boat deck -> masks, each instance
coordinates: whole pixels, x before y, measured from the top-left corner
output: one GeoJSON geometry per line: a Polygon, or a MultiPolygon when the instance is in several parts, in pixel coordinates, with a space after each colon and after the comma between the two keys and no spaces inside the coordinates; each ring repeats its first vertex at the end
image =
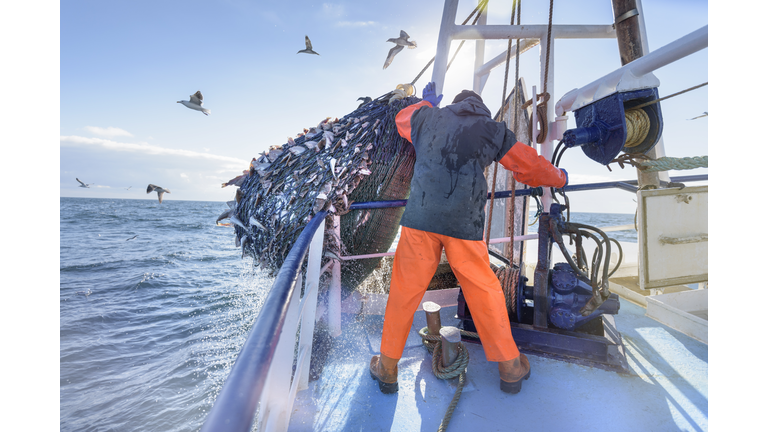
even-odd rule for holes
{"type": "MultiPolygon", "coordinates": [[[[708,346],[686,335],[645,316],[645,308],[622,299],[620,312],[614,319],[623,338],[630,374],[622,374],[527,353],[531,366],[531,376],[517,396],[500,392],[497,364],[486,361],[481,345],[466,343],[470,356],[466,384],[447,430],[471,430],[494,431],[524,430],[545,431],[567,429],[598,431],[708,431],[708,346]]],[[[343,333],[334,342],[320,378],[310,383],[309,388],[298,393],[289,426],[289,431],[434,431],[438,429],[454,394],[458,379],[440,380],[431,372],[431,356],[422,345],[418,330],[426,326],[425,313],[416,313],[411,333],[399,366],[399,393],[383,395],[367,370],[371,356],[378,353],[383,319],[381,315],[342,314],[343,333]]],[[[440,309],[443,326],[459,326],[455,306],[440,309]]]]}

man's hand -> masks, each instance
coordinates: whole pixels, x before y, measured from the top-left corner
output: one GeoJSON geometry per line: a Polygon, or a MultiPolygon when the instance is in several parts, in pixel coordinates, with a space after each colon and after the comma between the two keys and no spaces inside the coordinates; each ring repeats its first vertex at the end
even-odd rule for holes
{"type": "Polygon", "coordinates": [[[435,90],[435,82],[430,82],[424,87],[422,95],[422,99],[428,101],[433,107],[437,107],[442,99],[443,95],[437,96],[435,90]]]}

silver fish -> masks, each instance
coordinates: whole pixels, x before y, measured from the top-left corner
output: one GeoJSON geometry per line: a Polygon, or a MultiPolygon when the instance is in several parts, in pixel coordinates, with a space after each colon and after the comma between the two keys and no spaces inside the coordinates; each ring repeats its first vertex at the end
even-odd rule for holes
{"type": "Polygon", "coordinates": [[[303,153],[307,150],[307,148],[301,145],[298,145],[291,147],[288,149],[291,153],[295,155],[299,155],[303,153]]]}
{"type": "Polygon", "coordinates": [[[330,194],[333,188],[334,181],[329,181],[324,184],[322,190],[321,188],[321,192],[323,192],[326,194],[330,194]]]}
{"type": "Polygon", "coordinates": [[[252,216],[249,218],[249,222],[251,226],[254,226],[262,230],[266,231],[267,229],[252,216]]]}
{"type": "Polygon", "coordinates": [[[231,215],[232,213],[232,209],[231,209],[224,212],[217,218],[216,223],[224,219],[228,219],[231,215]]]}
{"type": "Polygon", "coordinates": [[[244,229],[245,230],[247,230],[246,226],[243,223],[235,214],[232,214],[230,217],[230,221],[236,225],[237,225],[244,229]]]}
{"type": "Polygon", "coordinates": [[[326,249],[323,254],[324,257],[327,257],[334,260],[340,261],[340,257],[334,252],[326,249]]]}
{"type": "Polygon", "coordinates": [[[268,158],[271,162],[275,162],[279,156],[283,153],[283,150],[277,149],[271,149],[268,154],[268,158]]]}
{"type": "Polygon", "coordinates": [[[334,178],[338,179],[338,177],[336,173],[336,164],[337,160],[335,158],[331,158],[330,163],[330,169],[332,174],[334,178]]]}

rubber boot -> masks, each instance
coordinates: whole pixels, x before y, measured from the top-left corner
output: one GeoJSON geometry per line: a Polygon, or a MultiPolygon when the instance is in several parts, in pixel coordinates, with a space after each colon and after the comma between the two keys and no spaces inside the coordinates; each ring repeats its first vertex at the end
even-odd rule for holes
{"type": "Polygon", "coordinates": [[[530,365],[526,356],[521,353],[519,357],[507,361],[499,362],[500,386],[501,390],[507,393],[515,394],[520,392],[523,380],[527,380],[530,376],[530,365]]]}
{"type": "Polygon", "coordinates": [[[397,377],[398,371],[397,367],[398,359],[393,359],[381,354],[372,357],[370,365],[370,372],[372,379],[378,381],[379,387],[382,393],[387,394],[397,393],[398,389],[397,377]]]}

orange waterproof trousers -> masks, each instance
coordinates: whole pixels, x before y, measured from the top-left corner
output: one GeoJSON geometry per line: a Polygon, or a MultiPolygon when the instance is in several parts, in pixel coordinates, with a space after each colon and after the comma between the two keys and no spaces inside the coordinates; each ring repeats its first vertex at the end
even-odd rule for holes
{"type": "Polygon", "coordinates": [[[439,264],[443,247],[454,274],[458,280],[469,308],[488,361],[499,362],[514,359],[520,355],[512,335],[504,297],[499,281],[491,269],[485,242],[458,239],[443,235],[403,227],[395,254],[389,294],[385,314],[380,352],[390,358],[400,359],[417,309],[439,264]]]}

